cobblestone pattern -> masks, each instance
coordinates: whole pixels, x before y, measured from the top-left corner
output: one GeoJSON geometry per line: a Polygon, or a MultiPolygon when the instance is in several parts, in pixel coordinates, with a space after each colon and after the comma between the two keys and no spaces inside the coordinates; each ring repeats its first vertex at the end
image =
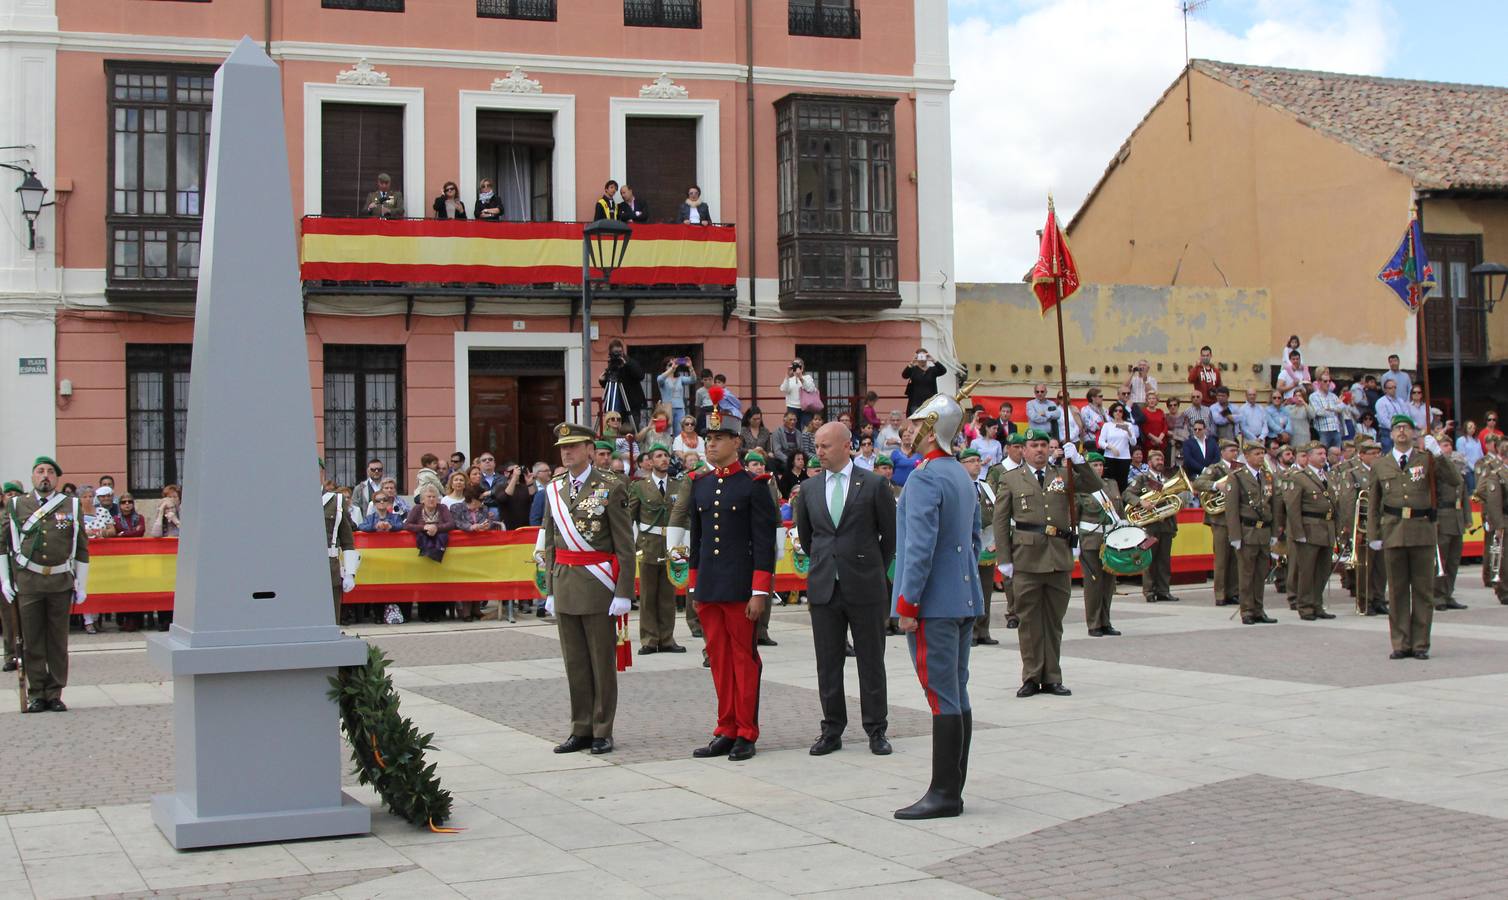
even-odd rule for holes
{"type": "Polygon", "coordinates": [[[171,898],[175,900],[197,900],[201,898],[254,898],[258,900],[292,900],[335,890],[412,870],[414,866],[376,868],[278,878],[261,879],[168,889],[96,896],[102,900],[135,900],[139,898],[171,898]]]}
{"type": "MultiPolygon", "coordinates": [[[[684,758],[709,740],[715,723],[716,701],[709,672],[699,669],[637,673],[619,679],[619,711],[614,724],[615,752],[603,759],[622,764],[684,758]]],[[[529,734],[557,742],[569,734],[568,686],[560,679],[414,688],[415,692],[529,734]]],[[[759,715],[761,749],[795,749],[809,746],[819,735],[821,714],[817,691],[765,681],[762,687],[759,715]]],[[[923,712],[891,706],[887,734],[893,738],[931,734],[930,716],[923,712]]],[[[848,697],[849,726],[845,736],[855,747],[865,747],[858,698],[848,697]]],[[[436,735],[437,744],[444,749],[444,735],[436,735]]],[[[975,727],[994,727],[980,722],[975,727]]]]}
{"type": "Polygon", "coordinates": [[[1433,636],[1430,661],[1391,660],[1386,617],[1371,618],[1372,630],[1360,631],[1324,622],[1301,622],[1292,611],[1270,609],[1270,614],[1282,624],[1224,628],[1177,634],[1137,636],[1132,632],[1111,641],[1075,641],[1064,645],[1063,656],[1135,664],[1152,664],[1169,668],[1346,687],[1352,687],[1493,674],[1508,672],[1508,657],[1499,641],[1433,636]]]}
{"type": "Polygon", "coordinates": [[[134,683],[157,683],[171,680],[151,663],[144,651],[82,651],[72,646],[69,661],[69,686],[134,683]]]}
{"type": "Polygon", "coordinates": [[[510,661],[554,658],[561,654],[558,640],[506,625],[501,627],[477,628],[417,634],[384,633],[380,630],[359,632],[363,639],[380,647],[387,653],[393,665],[407,667],[430,665],[510,661]]]}
{"type": "Polygon", "coordinates": [[[932,874],[998,897],[1117,898],[1324,898],[1353,896],[1455,898],[1502,897],[1502,860],[1508,852],[1508,821],[1264,776],[1250,776],[1184,791],[1059,825],[950,859],[928,869],[932,874]]]}

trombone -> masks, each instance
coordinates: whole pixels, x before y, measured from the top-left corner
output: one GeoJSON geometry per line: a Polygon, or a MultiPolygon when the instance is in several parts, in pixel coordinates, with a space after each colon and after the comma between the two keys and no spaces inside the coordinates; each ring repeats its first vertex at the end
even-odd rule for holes
{"type": "Polygon", "coordinates": [[[1369,493],[1364,489],[1357,494],[1356,504],[1353,516],[1353,525],[1350,536],[1351,552],[1346,566],[1354,571],[1355,602],[1358,615],[1365,615],[1371,598],[1367,597],[1370,584],[1371,549],[1366,542],[1366,533],[1370,510],[1369,493]]]}

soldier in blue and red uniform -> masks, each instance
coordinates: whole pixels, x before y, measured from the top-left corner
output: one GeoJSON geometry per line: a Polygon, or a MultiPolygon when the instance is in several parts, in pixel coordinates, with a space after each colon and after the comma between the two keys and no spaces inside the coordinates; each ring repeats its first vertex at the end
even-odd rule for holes
{"type": "Polygon", "coordinates": [[[692,752],[696,758],[727,756],[734,761],[753,758],[758,737],[758,710],[762,665],[757,646],[757,624],[773,589],[776,529],[780,518],[767,484],[770,475],[752,476],[740,463],[741,419],[721,409],[715,396],[712,411],[708,413],[704,455],[711,468],[694,474],[690,492],[689,551],[689,596],[699,614],[718,701],[718,721],[709,744],[692,752]]]}

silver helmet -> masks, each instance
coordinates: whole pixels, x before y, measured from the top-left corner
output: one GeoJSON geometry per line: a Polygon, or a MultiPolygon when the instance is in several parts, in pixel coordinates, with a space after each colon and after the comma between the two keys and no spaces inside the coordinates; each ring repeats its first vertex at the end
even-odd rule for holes
{"type": "Polygon", "coordinates": [[[939,447],[949,449],[962,424],[964,416],[963,404],[968,398],[978,383],[977,379],[965,384],[954,397],[938,393],[922,404],[908,417],[918,423],[913,440],[913,448],[919,447],[929,433],[935,435],[939,447]]]}

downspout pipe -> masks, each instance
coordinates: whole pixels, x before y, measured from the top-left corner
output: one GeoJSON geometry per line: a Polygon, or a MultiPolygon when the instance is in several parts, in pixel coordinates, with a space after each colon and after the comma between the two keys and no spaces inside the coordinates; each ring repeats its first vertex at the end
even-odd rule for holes
{"type": "Polygon", "coordinates": [[[756,142],[755,135],[756,113],[754,93],[754,0],[745,0],[746,20],[745,27],[746,87],[746,164],[747,174],[748,230],[747,235],[749,294],[748,346],[751,384],[750,389],[751,405],[758,405],[760,387],[758,361],[758,322],[752,318],[756,307],[756,255],[758,228],[756,182],[756,142]]]}

